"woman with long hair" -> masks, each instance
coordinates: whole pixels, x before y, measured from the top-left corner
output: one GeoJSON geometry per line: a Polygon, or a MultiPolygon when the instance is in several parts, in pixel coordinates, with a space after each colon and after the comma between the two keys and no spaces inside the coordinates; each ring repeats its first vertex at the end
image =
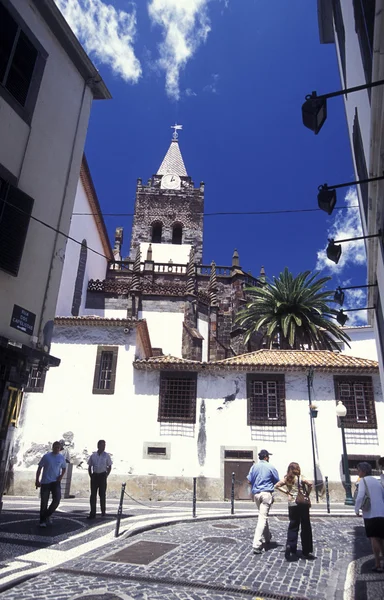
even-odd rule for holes
{"type": "Polygon", "coordinates": [[[299,529],[301,528],[302,557],[308,560],[312,560],[316,558],[313,554],[313,548],[312,531],[309,512],[310,506],[309,496],[313,485],[308,481],[301,478],[301,470],[299,464],[295,462],[291,462],[288,466],[287,472],[283,479],[275,485],[275,489],[282,492],[288,496],[288,504],[289,522],[285,554],[286,561],[297,559],[297,546],[299,529]]]}

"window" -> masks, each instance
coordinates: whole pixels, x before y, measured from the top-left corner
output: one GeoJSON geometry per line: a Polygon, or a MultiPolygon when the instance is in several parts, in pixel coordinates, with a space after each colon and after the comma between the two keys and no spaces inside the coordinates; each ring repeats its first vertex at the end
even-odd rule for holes
{"type": "Polygon", "coordinates": [[[175,224],[173,225],[172,236],[172,244],[182,244],[182,225],[180,224],[175,224]]]}
{"type": "MultiPolygon", "coordinates": [[[[358,36],[363,66],[365,74],[366,82],[370,83],[372,79],[372,69],[373,47],[375,12],[375,0],[353,0],[355,24],[355,29],[358,36]]],[[[370,90],[367,90],[369,95],[370,97],[370,90]]]]}
{"type": "Polygon", "coordinates": [[[224,457],[226,459],[248,460],[253,460],[254,456],[253,455],[253,451],[237,450],[225,450],[224,457]]]}
{"type": "Polygon", "coordinates": [[[384,319],[382,303],[381,297],[378,288],[377,290],[376,311],[375,310],[376,316],[376,321],[378,332],[378,337],[380,345],[381,355],[383,361],[384,359],[384,319]]]}
{"type": "Polygon", "coordinates": [[[158,422],[176,422],[195,423],[196,419],[196,391],[197,375],[194,373],[161,373],[160,384],[158,422]]]}
{"type": "MultiPolygon", "coordinates": [[[[363,144],[357,109],[355,109],[355,113],[353,125],[353,147],[358,180],[364,180],[368,178],[368,174],[365,157],[363,144]]],[[[364,214],[366,223],[368,219],[368,182],[360,185],[360,188],[364,214]]]]}
{"type": "Polygon", "coordinates": [[[341,376],[335,378],[336,401],[341,400],[347,409],[347,414],[343,421],[346,428],[377,428],[372,379],[371,377],[357,377],[341,376]]]}
{"type": "Polygon", "coordinates": [[[152,231],[151,242],[154,243],[161,243],[162,241],[162,224],[157,222],[152,225],[152,231]]]}
{"type": "Polygon", "coordinates": [[[41,370],[37,367],[33,367],[30,373],[28,384],[25,388],[25,392],[43,393],[44,389],[46,374],[46,370],[41,370]]]}
{"type": "Polygon", "coordinates": [[[74,316],[78,316],[81,304],[83,287],[84,282],[85,272],[87,257],[87,243],[84,238],[81,245],[78,268],[75,283],[73,301],[71,313],[74,316]]]}
{"type": "Polygon", "coordinates": [[[98,346],[97,353],[94,377],[93,392],[95,394],[114,394],[117,361],[118,351],[118,347],[112,346],[98,346]]]}
{"type": "Polygon", "coordinates": [[[264,426],[278,425],[279,426],[286,425],[285,400],[285,382],[284,375],[247,375],[248,403],[248,425],[255,426],[255,425],[264,426]]]}
{"type": "MultiPolygon", "coordinates": [[[[351,475],[357,475],[357,464],[361,462],[367,462],[371,465],[372,469],[372,476],[379,476],[381,473],[380,469],[378,469],[378,461],[380,457],[379,455],[370,456],[364,455],[350,455],[349,453],[348,457],[348,463],[349,471],[351,475]]],[[[344,462],[341,456],[341,462],[343,473],[345,474],[344,462]]]]}
{"type": "Polygon", "coordinates": [[[29,29],[9,3],[3,0],[0,4],[0,92],[19,114],[23,117],[31,115],[36,99],[43,72],[46,54],[29,29]]]}
{"type": "Polygon", "coordinates": [[[343,18],[341,7],[340,0],[332,0],[333,8],[333,12],[335,27],[337,35],[339,51],[340,59],[342,67],[343,75],[343,85],[344,89],[347,88],[346,65],[345,33],[343,18]]]}
{"type": "Polygon", "coordinates": [[[20,266],[34,200],[26,194],[0,177],[0,268],[13,276],[17,276],[20,266]]]}

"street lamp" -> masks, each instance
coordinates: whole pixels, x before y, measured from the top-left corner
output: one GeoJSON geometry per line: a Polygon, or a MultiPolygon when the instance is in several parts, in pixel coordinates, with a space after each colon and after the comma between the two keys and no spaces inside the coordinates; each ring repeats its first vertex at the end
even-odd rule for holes
{"type": "Polygon", "coordinates": [[[347,413],[347,409],[342,401],[338,401],[336,409],[336,414],[339,419],[340,426],[342,434],[343,456],[343,460],[345,479],[345,488],[346,496],[344,504],[352,507],[355,503],[352,496],[351,485],[346,444],[345,436],[344,423],[344,419],[347,413]]]}
{"type": "Polygon", "coordinates": [[[344,312],[342,308],[340,311],[338,311],[336,318],[337,322],[342,326],[344,326],[348,319],[349,319],[347,315],[344,312]]]}
{"type": "Polygon", "coordinates": [[[340,244],[344,242],[354,241],[364,239],[374,238],[379,237],[383,238],[383,234],[381,230],[376,234],[374,234],[352,238],[349,238],[335,241],[334,239],[330,239],[327,247],[326,252],[328,259],[338,265],[342,252],[340,244]]]}
{"type": "Polygon", "coordinates": [[[302,107],[302,118],[304,126],[310,129],[317,135],[321,129],[327,117],[327,99],[333,97],[344,95],[357,91],[368,89],[384,84],[384,80],[381,80],[374,82],[334,92],[317,96],[316,90],[305,97],[305,101],[302,107]]]}
{"type": "Polygon", "coordinates": [[[359,289],[374,287],[377,287],[377,283],[373,283],[375,284],[370,284],[354,286],[342,287],[339,286],[336,290],[334,296],[334,301],[342,306],[344,302],[345,297],[344,290],[359,289]]]}

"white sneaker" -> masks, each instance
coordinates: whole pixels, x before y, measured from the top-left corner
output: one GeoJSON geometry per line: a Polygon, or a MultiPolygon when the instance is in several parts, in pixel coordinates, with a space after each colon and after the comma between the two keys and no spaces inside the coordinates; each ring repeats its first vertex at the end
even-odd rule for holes
{"type": "Polygon", "coordinates": [[[39,524],[39,527],[42,528],[46,528],[47,526],[46,522],[43,522],[39,524]]]}

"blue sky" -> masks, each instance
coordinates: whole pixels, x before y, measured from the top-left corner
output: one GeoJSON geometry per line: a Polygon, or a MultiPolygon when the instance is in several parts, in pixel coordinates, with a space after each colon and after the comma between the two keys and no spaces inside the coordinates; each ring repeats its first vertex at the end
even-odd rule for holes
{"type": "MultiPolygon", "coordinates": [[[[187,170],[196,184],[205,181],[205,212],[252,211],[317,208],[317,187],[326,181],[329,185],[354,180],[350,148],[342,98],[329,100],[327,123],[316,137],[301,124],[301,105],[306,95],[314,90],[321,94],[341,88],[334,44],[322,46],[319,41],[316,2],[304,0],[139,0],[135,3],[123,0],[55,0],[98,68],[114,99],[94,103],[87,137],[86,152],[103,212],[129,213],[133,212],[136,181],[139,176],[145,181],[157,170],[171,140],[171,126],[176,120],[183,125],[179,140],[187,170]]],[[[329,217],[323,212],[249,216],[206,216],[204,224],[204,263],[214,260],[220,265],[229,265],[234,248],[238,248],[241,267],[257,276],[263,264],[268,276],[278,275],[286,266],[294,273],[321,267],[324,275],[333,275],[331,286],[365,284],[365,270],[362,244],[343,245],[341,266],[330,265],[322,255],[329,233],[356,235],[358,209],[336,211],[329,217]]],[[[128,250],[132,219],[128,217],[105,217],[111,240],[116,226],[124,226],[126,255],[128,250]]],[[[338,190],[338,206],[357,203],[352,190],[338,190]]],[[[366,306],[364,293],[360,290],[346,296],[350,306],[366,306]]],[[[359,315],[350,312],[350,323],[359,315]]]]}

